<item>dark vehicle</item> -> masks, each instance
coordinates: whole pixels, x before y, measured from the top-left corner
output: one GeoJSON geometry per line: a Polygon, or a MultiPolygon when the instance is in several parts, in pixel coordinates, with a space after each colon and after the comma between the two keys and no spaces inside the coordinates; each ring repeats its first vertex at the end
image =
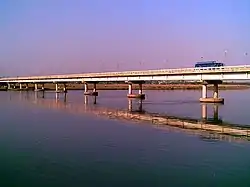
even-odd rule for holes
{"type": "Polygon", "coordinates": [[[195,64],[195,68],[208,68],[211,69],[209,68],[219,67],[223,67],[224,65],[224,63],[222,63],[215,61],[204,61],[202,62],[198,62],[195,64]]]}

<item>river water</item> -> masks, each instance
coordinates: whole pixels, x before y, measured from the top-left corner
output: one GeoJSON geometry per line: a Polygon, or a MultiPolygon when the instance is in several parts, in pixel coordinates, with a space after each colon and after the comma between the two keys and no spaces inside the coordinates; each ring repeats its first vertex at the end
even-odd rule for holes
{"type": "MultiPolygon", "coordinates": [[[[55,103],[59,102],[86,107],[99,107],[121,109],[127,109],[129,104],[125,91],[100,91],[96,100],[92,97],[84,97],[82,91],[69,91],[65,100],[63,93],[56,97],[56,93],[45,93],[42,97],[42,93],[26,92],[0,92],[1,127],[0,146],[0,186],[19,186],[34,187],[45,186],[49,187],[66,186],[76,187],[81,186],[137,186],[200,186],[250,186],[250,182],[248,178],[250,171],[250,145],[248,141],[239,142],[219,140],[206,140],[197,135],[191,135],[184,132],[176,132],[153,128],[151,124],[143,123],[138,124],[128,121],[98,117],[94,114],[77,112],[53,107],[55,103]],[[39,102],[46,101],[42,106],[39,102]],[[86,98],[88,98],[88,104],[86,104],[86,98]]],[[[148,112],[198,119],[202,117],[202,108],[198,100],[201,94],[199,91],[179,91],[145,91],[147,96],[142,105],[142,109],[148,112]]],[[[250,90],[231,91],[221,91],[220,95],[225,98],[225,105],[218,105],[218,116],[222,121],[241,125],[250,125],[250,90]]],[[[214,106],[210,104],[207,108],[208,117],[214,118],[214,106]]],[[[137,108],[140,104],[135,100],[132,107],[137,108]]]]}

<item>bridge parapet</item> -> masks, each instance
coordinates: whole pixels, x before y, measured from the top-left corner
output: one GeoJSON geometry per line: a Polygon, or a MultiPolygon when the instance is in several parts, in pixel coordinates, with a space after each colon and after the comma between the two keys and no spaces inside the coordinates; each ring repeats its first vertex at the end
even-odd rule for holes
{"type": "Polygon", "coordinates": [[[114,72],[92,73],[73,74],[61,75],[36,76],[16,77],[0,78],[0,81],[9,81],[30,80],[30,81],[34,80],[38,80],[59,79],[79,79],[80,82],[82,78],[92,78],[110,77],[139,76],[143,76],[172,75],[176,75],[197,74],[210,74],[221,73],[246,72],[250,72],[250,65],[244,65],[240,66],[226,66],[222,67],[206,68],[190,68],[168,69],[152,70],[140,71],[134,71],[114,72]]]}

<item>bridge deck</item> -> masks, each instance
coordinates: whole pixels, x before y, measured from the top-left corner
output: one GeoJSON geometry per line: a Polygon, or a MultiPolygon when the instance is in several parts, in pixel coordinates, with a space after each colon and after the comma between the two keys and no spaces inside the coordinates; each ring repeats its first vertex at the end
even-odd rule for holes
{"type": "Polygon", "coordinates": [[[250,72],[250,65],[242,65],[238,66],[231,66],[202,68],[191,68],[169,69],[150,70],[142,71],[132,71],[114,72],[92,73],[72,74],[56,75],[34,76],[15,77],[11,77],[1,78],[0,80],[1,82],[5,81],[9,81],[16,80],[14,81],[23,80],[38,80],[59,79],[70,79],[91,78],[96,78],[119,77],[123,77],[144,76],[159,76],[184,75],[188,75],[193,74],[191,75],[202,74],[207,74],[228,73],[246,73],[250,72]]]}

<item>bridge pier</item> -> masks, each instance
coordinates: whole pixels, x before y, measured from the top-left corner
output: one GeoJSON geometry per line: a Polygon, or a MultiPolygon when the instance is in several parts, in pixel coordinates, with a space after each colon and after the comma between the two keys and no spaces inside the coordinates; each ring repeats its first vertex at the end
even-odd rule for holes
{"type": "Polygon", "coordinates": [[[93,85],[93,91],[91,92],[92,91],[88,91],[88,84],[86,81],[84,84],[84,95],[97,96],[98,96],[98,94],[96,86],[97,82],[94,82],[93,85]]]}
{"type": "Polygon", "coordinates": [[[10,90],[11,88],[11,84],[9,82],[7,85],[7,89],[10,90]]]}
{"type": "Polygon", "coordinates": [[[39,84],[35,83],[35,87],[34,91],[38,91],[38,85],[39,84]]]}
{"type": "Polygon", "coordinates": [[[66,83],[64,83],[63,92],[66,93],[67,93],[67,87],[66,83]]]}
{"type": "Polygon", "coordinates": [[[41,88],[43,92],[45,90],[44,85],[43,83],[41,88]]]}
{"type": "Polygon", "coordinates": [[[144,81],[131,81],[127,82],[129,87],[128,90],[128,92],[127,97],[130,98],[136,98],[145,99],[145,94],[143,94],[142,85],[144,82],[144,81]],[[139,89],[138,94],[133,94],[133,89],[132,84],[135,83],[139,84],[139,89]]]}
{"type": "Polygon", "coordinates": [[[130,99],[129,97],[128,102],[128,111],[131,112],[139,112],[139,113],[143,111],[142,106],[142,99],[136,101],[140,101],[138,103],[138,108],[135,108],[134,110],[133,103],[133,99],[130,99]]]}
{"type": "Polygon", "coordinates": [[[207,103],[224,103],[224,98],[219,98],[219,96],[218,92],[219,94],[218,90],[219,92],[218,85],[220,83],[222,83],[222,81],[216,80],[212,80],[208,81],[204,81],[202,87],[202,97],[200,98],[200,102],[207,103]],[[209,84],[213,84],[214,86],[213,97],[207,97],[207,85],[209,84]]]}
{"type": "Polygon", "coordinates": [[[56,83],[55,88],[57,90],[55,90],[57,94],[59,92],[58,87],[58,83],[56,83]]]}
{"type": "Polygon", "coordinates": [[[202,121],[207,122],[207,121],[220,122],[221,120],[219,118],[219,105],[218,103],[212,104],[210,105],[213,105],[213,117],[209,117],[208,114],[208,104],[202,103],[201,106],[201,115],[202,121]]]}

